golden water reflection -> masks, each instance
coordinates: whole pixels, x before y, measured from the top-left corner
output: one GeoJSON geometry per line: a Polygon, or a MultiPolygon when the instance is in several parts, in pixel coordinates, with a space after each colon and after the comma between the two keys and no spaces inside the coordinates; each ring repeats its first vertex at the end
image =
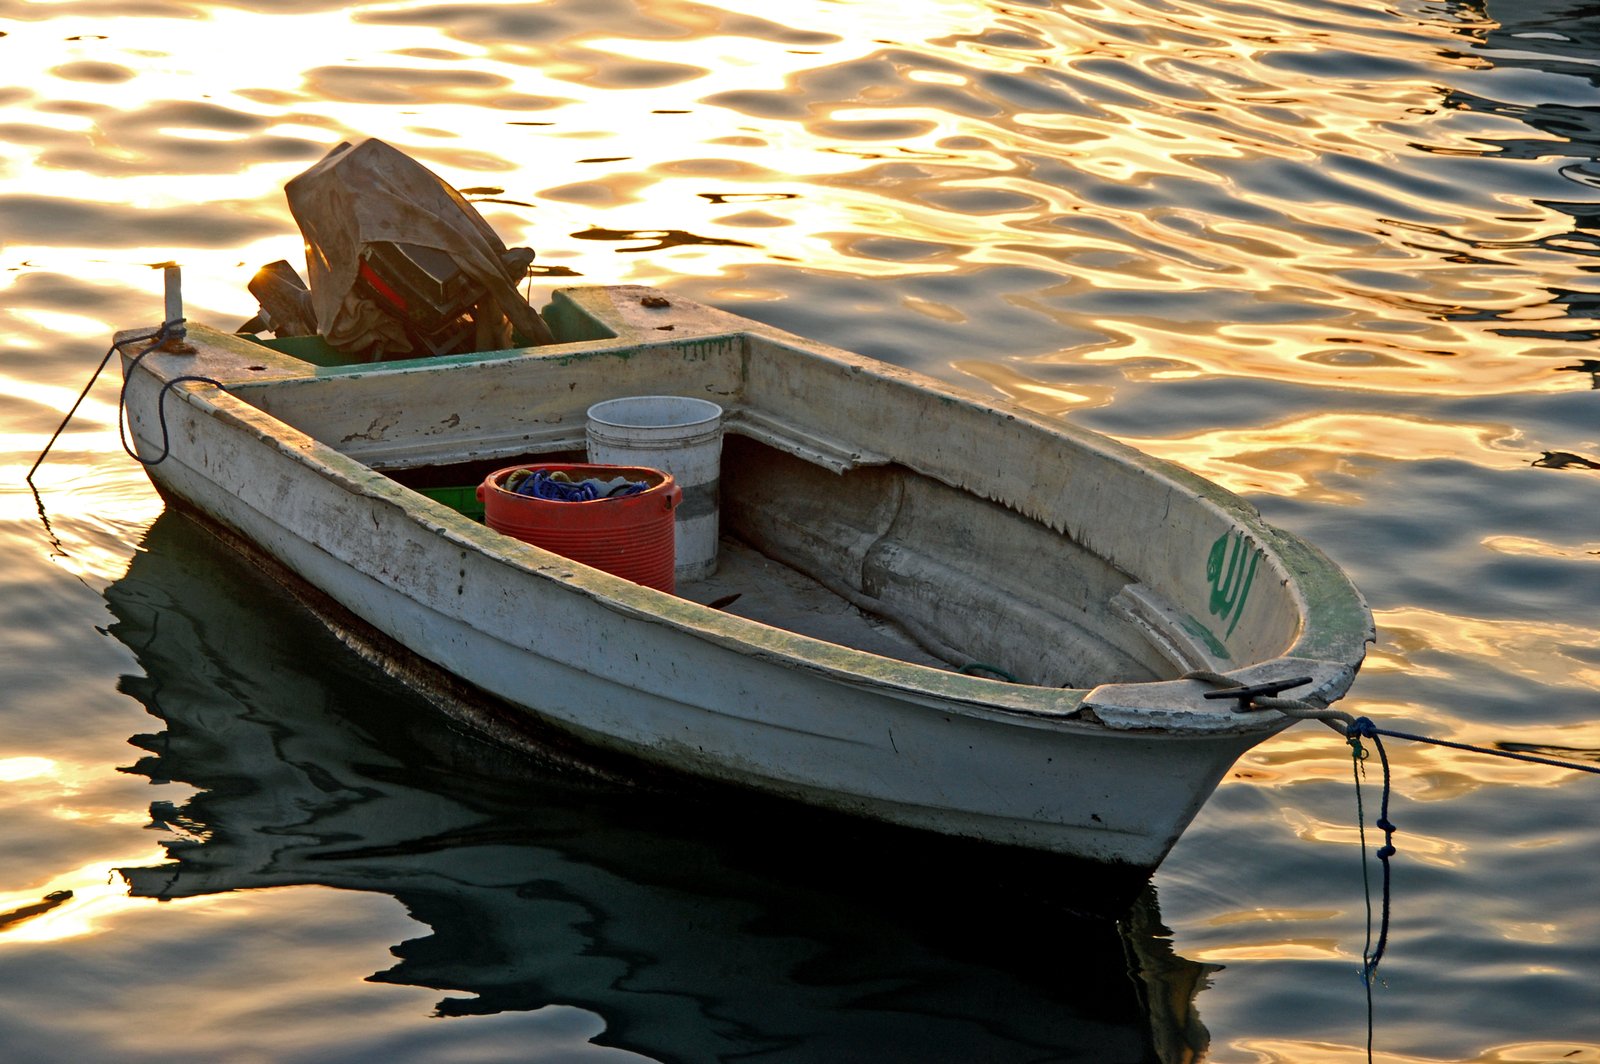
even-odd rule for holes
{"type": "Polygon", "coordinates": [[[1594,649],[1600,645],[1600,628],[1567,623],[1464,617],[1416,607],[1404,607],[1379,612],[1378,623],[1384,634],[1383,645],[1375,650],[1381,668],[1387,661],[1418,676],[1447,676],[1451,661],[1493,661],[1496,670],[1534,685],[1566,678],[1576,690],[1600,691],[1600,664],[1594,649]]]}
{"type": "Polygon", "coordinates": [[[93,864],[53,872],[46,889],[0,891],[0,950],[10,947],[60,941],[99,934],[122,913],[151,906],[150,900],[133,898],[115,872],[120,867],[160,861],[165,851],[154,842],[142,848],[130,849],[114,857],[98,859],[93,864]],[[42,910],[33,916],[31,910],[42,910]]]}
{"type": "Polygon", "coordinates": [[[1076,409],[1106,405],[1111,399],[1115,389],[1108,385],[1082,384],[1065,385],[1040,381],[1013,365],[991,361],[955,360],[952,364],[953,368],[985,382],[1009,400],[1025,408],[1047,415],[1062,415],[1076,409]]]}
{"type": "Polygon", "coordinates": [[[55,768],[55,761],[49,758],[30,756],[20,756],[0,759],[0,784],[8,784],[51,775],[55,768]]]}
{"type": "Polygon", "coordinates": [[[1226,964],[1250,961],[1293,961],[1360,960],[1351,954],[1347,946],[1330,937],[1308,937],[1304,938],[1288,938],[1213,948],[1196,951],[1195,959],[1203,963],[1226,964]]]}
{"type": "Polygon", "coordinates": [[[1340,915],[1341,910],[1331,909],[1275,909],[1258,908],[1249,910],[1219,914],[1205,921],[1206,926],[1219,927],[1260,922],[1309,921],[1324,921],[1340,915]]]}
{"type": "MultiPolygon", "coordinates": [[[[1363,841],[1371,848],[1377,848],[1374,840],[1381,839],[1381,833],[1368,824],[1363,835],[1361,826],[1354,822],[1353,809],[1337,811],[1347,819],[1340,822],[1327,821],[1298,810],[1286,810],[1282,820],[1295,837],[1303,841],[1345,846],[1352,855],[1360,854],[1363,841]]],[[[1472,848],[1454,839],[1431,836],[1408,824],[1404,836],[1407,861],[1429,864],[1442,868],[1461,868],[1472,848]]],[[[1380,782],[1375,768],[1367,779],[1375,791],[1380,782]]],[[[1346,777],[1350,774],[1347,760],[1346,777]]]]}
{"type": "MultiPolygon", "coordinates": [[[[36,86],[28,158],[0,186],[149,211],[228,202],[252,221],[290,233],[280,186],[337,139],[374,134],[403,146],[463,187],[492,174],[513,201],[493,219],[507,237],[584,276],[613,282],[722,274],[733,262],[780,261],[867,278],[1019,266],[1078,278],[1058,313],[1077,330],[1101,329],[1098,359],[1172,358],[1200,373],[1322,381],[1344,387],[1482,394],[1499,388],[1558,389],[1536,347],[1495,327],[1566,314],[1535,279],[1550,278],[1548,241],[1572,229],[1568,214],[1532,204],[1469,221],[1442,208],[1446,178],[1396,185],[1394,159],[1422,140],[1448,162],[1526,128],[1504,116],[1446,109],[1435,80],[1304,78],[1294,68],[1326,54],[1480,69],[1487,64],[1461,47],[1491,23],[1401,22],[1367,11],[1339,23],[1259,5],[1248,16],[1203,5],[1111,5],[1060,11],[950,2],[907,9],[810,1],[785,5],[782,24],[729,8],[644,3],[625,29],[591,25],[574,4],[540,4],[537,37],[514,33],[514,5],[471,9],[442,27],[422,5],[296,13],[293,18],[211,4],[198,19],[106,17],[104,39],[8,50],[16,83],[36,86]],[[679,230],[707,238],[643,258],[571,239],[603,218],[607,231],[679,230]],[[717,211],[703,196],[780,192],[793,197],[757,218],[717,211]],[[1200,292],[1237,317],[1192,318],[1181,308],[1200,292]],[[1270,33],[1278,67],[1261,63],[1261,34],[1270,33]],[[1174,305],[1140,314],[1138,292],[1174,305]],[[220,38],[255,41],[246,50],[211,47],[220,38]],[[1280,315],[1299,300],[1302,321],[1280,315]]],[[[226,284],[197,294],[202,306],[228,307],[252,270],[294,242],[276,241],[204,272],[226,284]]],[[[194,258],[181,243],[128,247],[129,256],[194,258]]]]}
{"type": "Polygon", "coordinates": [[[1556,557],[1587,562],[1600,562],[1600,540],[1561,544],[1545,542],[1525,536],[1497,535],[1483,538],[1482,546],[1497,553],[1516,556],[1556,557]]]}
{"type": "MultiPolygon", "coordinates": [[[[538,249],[539,288],[565,281],[678,284],[735,304],[793,304],[848,344],[857,321],[916,339],[880,345],[920,368],[979,383],[1039,413],[1073,415],[1213,378],[1306,404],[1288,412],[1267,402],[1223,428],[1169,425],[1158,397],[1127,440],[1243,493],[1292,499],[1303,513],[1385,516],[1406,502],[1407,465],[1455,461],[1481,476],[1523,470],[1545,450],[1593,451],[1581,419],[1551,416],[1542,435],[1513,398],[1555,400],[1591,385],[1575,350],[1594,336],[1590,193],[1553,175],[1555,155],[1593,156],[1576,137],[1467,100],[1505,60],[1477,49],[1498,26],[1475,7],[1103,0],[1050,7],[953,0],[911,6],[802,0],[778,6],[640,1],[623,20],[575,0],[528,4],[181,5],[172,18],[70,2],[29,7],[6,31],[0,263],[0,392],[5,394],[0,518],[52,566],[87,581],[116,578],[161,503],[119,449],[109,392],[92,396],[41,477],[49,534],[20,478],[115,328],[154,320],[160,309],[159,261],[182,262],[191,318],[231,328],[255,311],[244,284],[262,263],[303,254],[281,187],[339,140],[382,136],[466,190],[505,239],[538,249]],[[1471,420],[1438,402],[1480,399],[1471,420]]],[[[1600,690],[1600,630],[1582,614],[1489,616],[1471,598],[1409,600],[1381,579],[1389,563],[1365,558],[1382,634],[1358,686],[1359,712],[1478,744],[1600,751],[1595,724],[1517,701],[1518,682],[1541,699],[1600,690]]],[[[6,883],[0,913],[25,909],[58,888],[74,897],[0,932],[0,943],[96,936],[120,904],[102,881],[111,867],[159,863],[140,843],[145,808],[73,790],[106,766],[30,748],[0,761],[0,778],[39,795],[28,816],[120,839],[39,884],[6,883]]],[[[1331,730],[1304,724],[1246,756],[1233,777],[1272,800],[1252,826],[1352,856],[1359,842],[1349,818],[1304,796],[1351,783],[1349,752],[1331,730]]],[[[1275,961],[1351,964],[1353,939],[1322,934],[1334,911],[1276,906],[1223,918],[1205,957],[1275,972],[1275,961]]],[[[1464,801],[1480,791],[1567,786],[1569,772],[1406,746],[1396,791],[1412,802],[1464,801]]],[[[1459,555],[1589,565],[1600,545],[1581,531],[1508,521],[1470,530],[1459,555]]],[[[1436,869],[1571,846],[1550,830],[1494,843],[1408,834],[1406,854],[1436,869]]],[[[1266,1060],[1351,1060],[1353,1047],[1233,1035],[1228,1050],[1266,1060]]],[[[1483,1050],[1479,1060],[1600,1060],[1600,1047],[1525,1043],[1483,1050]]],[[[1550,942],[1552,923],[1485,919],[1487,935],[1550,942]]],[[[16,634],[13,654],[47,656],[69,642],[59,631],[16,634]]],[[[235,900],[239,916],[316,907],[300,900],[235,900]]],[[[92,612],[59,622],[88,632],[104,619],[92,612]]]]}
{"type": "MultiPolygon", "coordinates": [[[[1394,739],[1384,740],[1395,769],[1394,788],[1409,800],[1421,802],[1454,802],[1490,788],[1551,786],[1574,781],[1574,770],[1486,756],[1478,753],[1394,739]]],[[[1369,703],[1352,710],[1380,722],[1380,727],[1493,749],[1525,750],[1534,754],[1577,763],[1592,763],[1600,746],[1600,729],[1589,723],[1561,727],[1543,723],[1520,726],[1502,721],[1476,726],[1452,719],[1446,729],[1408,722],[1432,715],[1423,707],[1369,703]]],[[[1354,769],[1350,749],[1331,729],[1303,725],[1245,754],[1229,775],[1253,786],[1275,789],[1296,788],[1317,782],[1351,783],[1354,769]]],[[[1354,842],[1354,827],[1346,823],[1326,822],[1295,812],[1294,833],[1303,839],[1331,842],[1354,842]]],[[[1370,745],[1362,780],[1376,788],[1383,781],[1370,745]]],[[[1439,841],[1433,848],[1441,854],[1450,847],[1439,841]]]]}
{"type": "Polygon", "coordinates": [[[1435,459],[1463,459],[1490,470],[1527,467],[1534,452],[1515,446],[1520,433],[1510,425],[1447,423],[1373,412],[1319,412],[1263,426],[1214,430],[1181,438],[1121,437],[1136,448],[1162,456],[1242,494],[1266,493],[1343,506],[1360,505],[1364,481],[1386,465],[1435,459]]]}
{"type": "MultiPolygon", "coordinates": [[[[1600,1042],[1530,1041],[1495,1046],[1468,1057],[1453,1057],[1454,1064],[1585,1064],[1600,1062],[1600,1042]]],[[[1354,1046],[1296,1040],[1245,1038],[1234,1043],[1235,1048],[1251,1055],[1251,1064],[1348,1064],[1359,1057],[1360,1051],[1354,1046]]],[[[1442,1058],[1435,1055],[1416,1055],[1378,1050],[1370,1058],[1377,1064],[1441,1064],[1442,1058]]]]}

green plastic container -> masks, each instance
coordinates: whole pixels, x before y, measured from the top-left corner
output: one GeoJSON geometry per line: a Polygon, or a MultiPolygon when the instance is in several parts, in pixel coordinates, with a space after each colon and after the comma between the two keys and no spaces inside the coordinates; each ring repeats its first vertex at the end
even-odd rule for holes
{"type": "Polygon", "coordinates": [[[482,523],[485,518],[485,505],[477,496],[477,485],[416,489],[421,494],[443,504],[472,519],[482,523]]]}
{"type": "Polygon", "coordinates": [[[343,354],[330,346],[319,336],[279,338],[268,338],[250,334],[241,334],[246,338],[268,348],[291,356],[319,367],[338,367],[362,362],[343,354]]]}

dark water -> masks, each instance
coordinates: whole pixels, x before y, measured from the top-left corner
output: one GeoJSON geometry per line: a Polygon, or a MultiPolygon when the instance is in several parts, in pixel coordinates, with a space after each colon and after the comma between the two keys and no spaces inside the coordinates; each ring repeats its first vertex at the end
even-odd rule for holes
{"type": "MultiPolygon", "coordinates": [[[[825,825],[528,767],[473,740],[359,662],[260,577],[162,506],[117,443],[114,382],[99,385],[28,491],[22,477],[118,329],[159,317],[160,261],[184,264],[189,316],[232,328],[255,311],[244,284],[261,263],[302,255],[280,188],[340,139],[387,138],[466,190],[507,240],[539,249],[539,293],[563,283],[651,283],[1110,433],[1223,482],[1343,563],[1373,604],[1381,638],[1347,705],[1394,728],[1600,761],[1600,8],[1586,3],[1085,2],[700,4],[558,0],[539,4],[64,2],[0,3],[0,796],[0,1057],[21,1060],[1087,1060],[1347,1061],[1365,1057],[1364,905],[1349,756],[1327,730],[1301,725],[1242,760],[1136,905],[1114,919],[1082,917],[1046,891],[996,880],[964,855],[882,853],[825,825]]],[[[1394,743],[1395,923],[1375,1006],[1378,1057],[1394,1061],[1600,1061],[1600,781],[1570,772],[1394,743]]]]}

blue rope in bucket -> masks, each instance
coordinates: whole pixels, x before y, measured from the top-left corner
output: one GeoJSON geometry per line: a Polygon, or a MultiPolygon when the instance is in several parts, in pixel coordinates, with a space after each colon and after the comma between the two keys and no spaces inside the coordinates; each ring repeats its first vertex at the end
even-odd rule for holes
{"type": "Polygon", "coordinates": [[[562,480],[553,480],[546,470],[536,470],[515,488],[516,494],[552,501],[574,502],[589,501],[599,498],[599,493],[592,484],[562,480]]]}
{"type": "Polygon", "coordinates": [[[515,472],[506,479],[506,487],[516,494],[550,501],[573,502],[594,501],[598,499],[624,497],[644,492],[650,485],[644,481],[625,481],[610,484],[594,478],[577,481],[572,480],[564,474],[556,475],[547,470],[539,469],[517,480],[515,472]]]}

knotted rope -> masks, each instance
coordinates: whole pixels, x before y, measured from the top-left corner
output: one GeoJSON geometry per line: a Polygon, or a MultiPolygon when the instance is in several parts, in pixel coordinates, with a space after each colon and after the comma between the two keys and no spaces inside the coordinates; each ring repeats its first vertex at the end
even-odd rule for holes
{"type": "MultiPolygon", "coordinates": [[[[1366,935],[1361,973],[1365,993],[1367,1022],[1367,1057],[1372,1060],[1374,1029],[1373,977],[1386,949],[1391,915],[1391,859],[1397,851],[1392,843],[1395,827],[1387,815],[1392,783],[1389,762],[1373,722],[1327,706],[1317,706],[1304,700],[1270,696],[1240,698],[1239,710],[1270,709],[1294,718],[1321,720],[1344,736],[1351,747],[1357,802],[1358,823],[1366,913],[1366,935]],[[1367,752],[1360,741],[1370,737],[1378,751],[1383,770],[1381,810],[1376,824],[1384,833],[1384,844],[1375,852],[1383,869],[1380,925],[1375,948],[1373,944],[1373,909],[1366,854],[1367,846],[1361,784],[1367,752]]],[[[1196,670],[1184,674],[1183,678],[1205,682],[1224,690],[1244,687],[1236,680],[1211,670],[1196,670]]]]}
{"type": "MultiPolygon", "coordinates": [[[[1351,748],[1357,803],[1363,882],[1366,898],[1367,931],[1361,975],[1366,991],[1368,1026],[1368,1058],[1372,1055],[1373,978],[1387,948],[1391,916],[1391,859],[1397,852],[1392,840],[1397,829],[1389,817],[1392,774],[1382,736],[1593,774],[1600,774],[1600,767],[1380,728],[1369,718],[1291,698],[1254,694],[1240,696],[1239,711],[1268,708],[1293,718],[1321,720],[1345,737],[1351,748]],[[1383,772],[1380,810],[1374,825],[1384,833],[1383,843],[1374,852],[1383,869],[1379,931],[1374,945],[1372,929],[1372,901],[1366,854],[1367,844],[1361,786],[1368,754],[1361,741],[1369,738],[1377,751],[1383,772]]],[[[1224,692],[1247,687],[1235,679],[1211,670],[1196,670],[1184,673],[1182,678],[1209,683],[1224,692]]],[[[1287,686],[1299,686],[1293,680],[1287,686]]]]}

